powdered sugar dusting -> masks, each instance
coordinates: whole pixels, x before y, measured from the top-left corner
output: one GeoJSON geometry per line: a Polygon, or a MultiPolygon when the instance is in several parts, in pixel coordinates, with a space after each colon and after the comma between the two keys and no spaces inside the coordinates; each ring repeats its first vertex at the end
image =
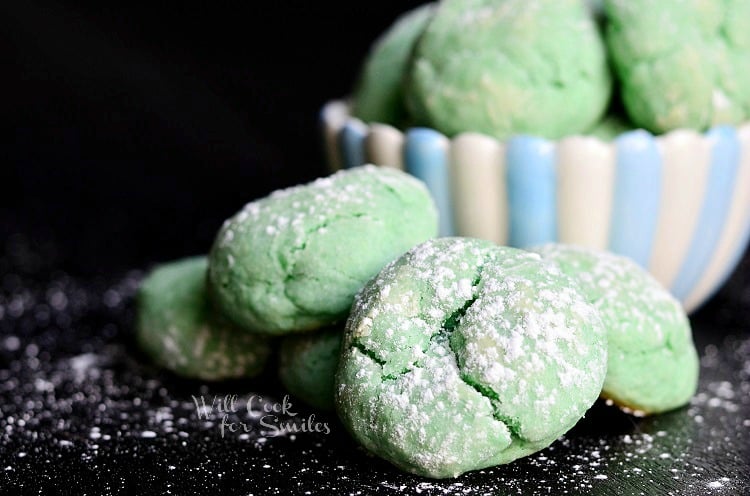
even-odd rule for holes
{"type": "Polygon", "coordinates": [[[368,165],[340,171],[307,184],[276,191],[265,197],[247,204],[222,227],[211,250],[209,280],[217,300],[229,317],[242,326],[267,332],[309,329],[327,325],[345,317],[354,293],[388,261],[412,246],[437,234],[437,212],[426,186],[414,177],[398,170],[368,165]],[[356,261],[348,252],[357,252],[356,261]]]}
{"type": "MultiPolygon", "coordinates": [[[[217,421],[210,425],[198,418],[190,395],[241,394],[240,403],[251,390],[274,402],[282,396],[271,374],[258,381],[211,384],[185,380],[158,371],[131,346],[133,295],[143,274],[137,271],[121,276],[106,274],[91,280],[43,268],[27,273],[23,261],[31,248],[12,238],[14,257],[0,256],[5,273],[0,279],[0,464],[0,487],[9,494],[53,493],[63,486],[82,494],[152,492],[156,486],[176,494],[213,493],[228,489],[241,494],[322,494],[522,495],[533,494],[697,494],[740,495],[750,491],[750,477],[744,468],[750,456],[750,340],[746,332],[748,293],[740,288],[722,293],[693,319],[701,357],[701,386],[689,408],[646,418],[634,418],[597,403],[576,427],[546,449],[506,465],[468,473],[456,479],[430,480],[407,474],[357,448],[340,424],[331,419],[331,435],[262,436],[256,431],[220,438],[217,421]],[[70,360],[88,354],[95,356],[78,381],[70,360]],[[157,433],[154,439],[139,438],[145,429],[157,433]],[[107,291],[117,292],[118,298],[107,298],[104,302],[107,291]]],[[[260,417],[229,417],[233,421],[258,422],[260,417]]],[[[747,281],[747,262],[734,281],[747,281]]],[[[454,418],[451,430],[465,430],[454,418]]]]}
{"type": "Polygon", "coordinates": [[[618,399],[628,398],[623,407],[630,407],[631,411],[660,411],[684,404],[689,396],[697,365],[689,321],[679,302],[647,272],[630,259],[608,252],[568,245],[550,244],[535,249],[547,259],[557,264],[574,278],[587,298],[599,311],[608,333],[610,359],[608,375],[603,394],[619,403],[618,399]],[[637,386],[632,385],[629,379],[633,371],[650,370],[651,384],[646,378],[637,386]],[[665,381],[669,381],[674,387],[664,389],[665,381]],[[655,402],[653,390],[660,390],[655,402]]]}
{"type": "Polygon", "coordinates": [[[662,348],[670,339],[676,346],[691,340],[689,323],[678,301],[649,274],[628,258],[603,251],[595,251],[575,246],[550,244],[537,249],[543,256],[561,265],[564,271],[575,276],[589,300],[593,302],[602,313],[609,326],[611,337],[618,346],[639,347],[634,352],[662,348]]]}
{"type": "Polygon", "coordinates": [[[343,170],[327,177],[319,178],[308,184],[286,188],[272,192],[267,198],[248,203],[237,215],[227,221],[217,239],[220,246],[227,246],[238,236],[266,236],[272,238],[291,227],[290,239],[296,247],[301,245],[310,233],[312,224],[314,230],[323,229],[326,223],[333,217],[343,215],[354,215],[378,210],[377,196],[381,194],[378,189],[384,185],[390,188],[402,188],[406,185],[426,192],[424,184],[412,177],[390,169],[379,168],[372,165],[365,165],[352,170],[343,170]],[[291,199],[287,209],[281,209],[275,200],[291,199]],[[365,176],[369,179],[360,181],[356,178],[365,176]]]}
{"type": "Polygon", "coordinates": [[[470,239],[450,238],[425,242],[385,268],[358,296],[346,332],[343,362],[353,382],[342,384],[338,395],[352,412],[363,412],[357,403],[371,401],[362,419],[355,414],[349,420],[355,432],[375,451],[417,473],[450,474],[500,463],[545,446],[573,425],[598,396],[606,368],[605,332],[594,309],[555,266],[542,263],[539,256],[470,239]],[[482,440],[447,428],[453,421],[463,423],[471,433],[481,429],[493,442],[483,448],[482,440]],[[382,410],[401,420],[397,425],[386,422],[376,428],[366,412],[382,410]],[[523,440],[524,448],[507,459],[502,454],[513,438],[523,440]],[[391,458],[382,442],[402,454],[391,458]],[[421,434],[426,428],[434,438],[421,434]],[[504,442],[497,440],[503,436],[511,436],[504,442]],[[449,431],[443,439],[441,429],[449,431]]]}

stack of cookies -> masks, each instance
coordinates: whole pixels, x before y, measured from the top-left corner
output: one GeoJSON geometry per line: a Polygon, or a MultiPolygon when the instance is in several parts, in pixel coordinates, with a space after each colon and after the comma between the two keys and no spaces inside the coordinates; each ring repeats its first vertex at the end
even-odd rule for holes
{"type": "Polygon", "coordinates": [[[750,34],[750,2],[743,0],[712,1],[696,0],[605,0],[601,3],[571,0],[441,0],[402,15],[374,44],[364,63],[352,99],[352,114],[365,122],[385,123],[402,128],[417,126],[431,127],[450,137],[471,130],[502,140],[521,133],[555,140],[567,136],[587,134],[609,139],[629,129],[642,128],[658,135],[682,127],[701,131],[720,124],[739,124],[750,120],[750,34]]]}
{"type": "Polygon", "coordinates": [[[369,450],[406,471],[433,478],[453,477],[469,471],[509,462],[545,448],[573,426],[600,395],[637,414],[655,414],[687,404],[697,385],[698,362],[688,321],[680,304],[648,274],[625,257],[559,244],[545,245],[526,251],[466,237],[439,237],[436,207],[423,183],[396,169],[366,166],[345,170],[305,185],[282,190],[247,205],[222,225],[208,256],[181,260],[155,269],[143,282],[138,297],[138,338],[144,350],[159,364],[183,376],[211,380],[255,376],[262,371],[276,337],[282,336],[279,377],[292,394],[316,408],[334,410],[353,437],[369,450]]]}

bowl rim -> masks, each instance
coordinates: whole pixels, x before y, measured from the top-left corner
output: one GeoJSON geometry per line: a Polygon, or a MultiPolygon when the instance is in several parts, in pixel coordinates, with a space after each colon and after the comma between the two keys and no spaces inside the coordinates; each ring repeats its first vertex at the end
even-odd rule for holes
{"type": "Polygon", "coordinates": [[[339,130],[348,124],[362,133],[367,134],[369,129],[385,129],[405,136],[415,130],[428,130],[436,132],[450,141],[461,139],[467,136],[472,136],[502,144],[518,138],[529,138],[554,143],[570,140],[586,141],[590,143],[598,143],[606,146],[614,144],[621,139],[636,135],[646,136],[655,140],[657,144],[665,141],[695,139],[712,141],[714,133],[723,130],[731,129],[743,134],[750,133],[750,120],[735,125],[731,124],[720,124],[714,125],[703,131],[690,128],[677,128],[661,134],[655,134],[644,128],[635,128],[619,133],[611,139],[603,139],[597,136],[582,134],[572,134],[556,139],[547,138],[537,135],[520,133],[502,140],[488,134],[476,131],[466,131],[450,136],[434,128],[427,126],[411,126],[404,128],[400,128],[388,123],[376,122],[367,122],[353,115],[351,111],[351,97],[327,100],[320,110],[320,118],[325,124],[339,130]]]}

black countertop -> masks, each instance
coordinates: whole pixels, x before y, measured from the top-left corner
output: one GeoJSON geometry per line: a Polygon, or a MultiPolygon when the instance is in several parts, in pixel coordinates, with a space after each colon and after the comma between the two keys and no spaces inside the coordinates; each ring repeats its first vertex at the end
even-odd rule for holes
{"type": "Polygon", "coordinates": [[[571,432],[541,452],[508,465],[466,474],[454,480],[431,480],[405,474],[358,448],[334,416],[318,413],[291,399],[286,412],[270,418],[264,409],[282,401],[285,393],[271,370],[256,380],[210,384],[182,379],[153,368],[132,343],[133,295],[142,272],[136,271],[84,279],[72,277],[47,266],[22,237],[15,236],[0,264],[5,270],[0,297],[0,492],[11,494],[49,493],[53,489],[70,494],[203,494],[223,488],[233,494],[675,494],[750,494],[750,334],[747,329],[750,307],[744,275],[750,267],[747,258],[728,285],[691,319],[701,359],[700,389],[688,407],[651,418],[634,418],[604,404],[596,404],[571,432]],[[200,411],[196,405],[236,397],[224,410],[200,411]]]}

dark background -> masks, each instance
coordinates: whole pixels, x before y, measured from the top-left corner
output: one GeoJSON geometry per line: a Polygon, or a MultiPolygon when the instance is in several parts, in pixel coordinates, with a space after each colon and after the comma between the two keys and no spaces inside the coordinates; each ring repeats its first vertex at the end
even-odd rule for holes
{"type": "Polygon", "coordinates": [[[34,245],[44,245],[58,267],[83,275],[130,268],[207,251],[220,222],[247,202],[280,187],[306,181],[326,173],[319,137],[318,113],[324,102],[348,94],[361,61],[373,39],[400,13],[422,2],[148,2],[146,6],[133,2],[58,2],[26,0],[0,3],[0,50],[3,70],[0,79],[0,236],[21,233],[34,245]]]}

